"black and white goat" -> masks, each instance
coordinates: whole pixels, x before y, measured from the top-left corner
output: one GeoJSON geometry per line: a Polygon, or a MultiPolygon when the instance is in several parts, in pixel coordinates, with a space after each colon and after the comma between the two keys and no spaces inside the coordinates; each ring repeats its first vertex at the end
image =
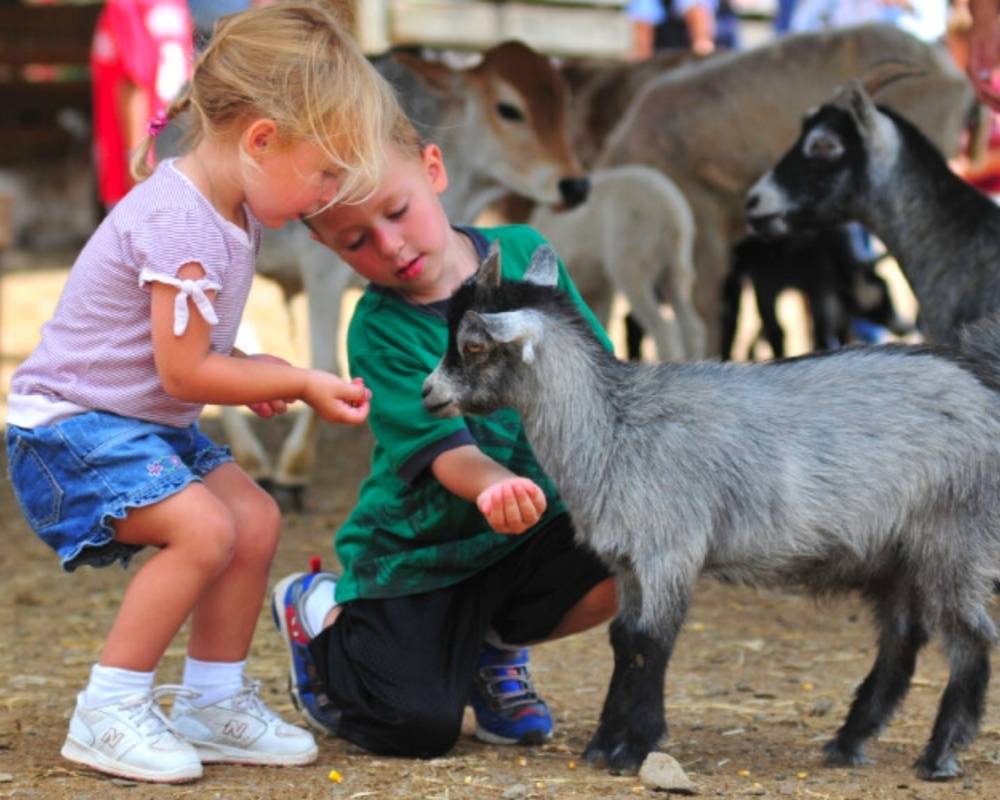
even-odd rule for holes
{"type": "Polygon", "coordinates": [[[1000,319],[971,328],[955,356],[916,346],[845,348],[817,356],[763,364],[701,363],[638,364],[619,361],[601,346],[570,301],[555,289],[556,259],[550,248],[540,248],[523,283],[500,282],[498,253],[483,263],[477,283],[461,288],[451,302],[448,352],[424,383],[424,407],[437,415],[484,414],[504,406],[518,410],[537,460],[554,481],[574,520],[578,539],[604,558],[616,573],[621,611],[610,627],[615,667],[596,733],[586,749],[588,759],[620,770],[636,768],[665,733],[663,675],[699,575],[757,586],[801,586],[818,593],[857,590],[873,605],[880,636],[876,662],[857,692],[846,721],[825,749],[828,763],[850,766],[864,762],[864,743],[884,726],[909,687],[917,654],[935,631],[941,631],[951,671],[931,737],[916,765],[922,778],[947,779],[960,773],[955,752],[972,741],[983,709],[996,630],[987,610],[1000,565],[1000,319]]]}
{"type": "Polygon", "coordinates": [[[1000,309],[1000,207],[952,173],[940,152],[915,126],[894,111],[875,104],[862,85],[853,81],[838,91],[832,100],[807,116],[796,144],[749,191],[746,206],[748,220],[756,232],[769,235],[857,220],[882,240],[906,276],[919,303],[918,327],[929,342],[956,342],[961,326],[1000,309]]]}

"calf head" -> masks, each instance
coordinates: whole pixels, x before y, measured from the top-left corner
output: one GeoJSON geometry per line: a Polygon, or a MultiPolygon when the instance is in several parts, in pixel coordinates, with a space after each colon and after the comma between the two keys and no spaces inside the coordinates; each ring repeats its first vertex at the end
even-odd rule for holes
{"type": "Polygon", "coordinates": [[[548,58],[520,42],[504,42],[483,52],[481,61],[473,68],[457,70],[407,54],[396,55],[398,60],[419,75],[429,90],[465,99],[465,115],[458,123],[468,131],[467,146],[458,154],[445,150],[449,168],[454,171],[476,170],[504,187],[543,203],[573,206],[585,201],[590,184],[568,141],[569,91],[565,81],[548,58]]]}
{"type": "Polygon", "coordinates": [[[523,282],[501,281],[499,249],[494,245],[478,272],[475,281],[464,285],[452,299],[449,312],[449,341],[445,356],[425,381],[423,388],[423,404],[428,411],[439,416],[457,416],[463,414],[487,414],[501,407],[518,407],[518,399],[531,392],[532,370],[545,330],[545,317],[539,307],[556,283],[558,272],[556,255],[549,246],[541,246],[535,252],[523,282]]]}

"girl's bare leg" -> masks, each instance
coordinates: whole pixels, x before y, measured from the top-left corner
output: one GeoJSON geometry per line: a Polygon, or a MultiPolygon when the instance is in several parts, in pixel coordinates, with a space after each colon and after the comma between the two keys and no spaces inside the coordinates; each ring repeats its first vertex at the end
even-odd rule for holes
{"type": "Polygon", "coordinates": [[[129,583],[100,657],[101,665],[143,672],[153,671],[171,641],[206,589],[228,565],[235,549],[236,535],[233,517],[226,505],[204,484],[192,483],[177,494],[155,504],[131,510],[126,518],[115,523],[117,541],[150,546],[161,549],[137,573],[129,583]]]}
{"type": "Polygon", "coordinates": [[[205,484],[228,509],[232,517],[236,535],[232,557],[222,573],[207,587],[195,606],[188,649],[189,656],[203,661],[222,662],[236,662],[246,658],[267,587],[270,567],[276,550],[280,528],[280,511],[274,500],[234,463],[226,463],[205,476],[205,484]]]}

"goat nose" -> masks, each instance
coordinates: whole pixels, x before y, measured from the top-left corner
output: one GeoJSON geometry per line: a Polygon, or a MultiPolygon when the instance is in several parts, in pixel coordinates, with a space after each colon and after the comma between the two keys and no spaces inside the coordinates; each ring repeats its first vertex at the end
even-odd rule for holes
{"type": "Polygon", "coordinates": [[[429,395],[430,391],[430,387],[425,383],[422,388],[421,398],[425,398],[429,395]]]}
{"type": "Polygon", "coordinates": [[[587,176],[567,178],[561,179],[558,184],[558,188],[563,200],[568,207],[574,207],[585,201],[590,189],[590,182],[587,176]]]}
{"type": "Polygon", "coordinates": [[[746,201],[745,206],[746,211],[751,211],[755,209],[760,202],[760,198],[758,194],[752,191],[748,196],[746,201]]]}

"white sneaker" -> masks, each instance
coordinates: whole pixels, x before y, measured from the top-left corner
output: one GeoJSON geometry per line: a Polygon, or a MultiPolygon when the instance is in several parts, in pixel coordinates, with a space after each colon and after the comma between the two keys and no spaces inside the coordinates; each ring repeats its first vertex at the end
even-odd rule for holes
{"type": "Polygon", "coordinates": [[[259,696],[260,682],[248,680],[241,690],[232,696],[203,707],[197,707],[181,696],[175,701],[171,716],[171,726],[195,748],[203,763],[232,763],[266,765],[304,765],[316,761],[318,749],[312,734],[306,730],[286,723],[264,704],[259,696]]]}
{"type": "Polygon", "coordinates": [[[173,734],[157,702],[162,694],[182,688],[165,686],[150,693],[136,695],[119,702],[93,708],[86,707],[81,693],[70,721],[69,731],[60,753],[64,758],[105,773],[133,780],[168,783],[176,783],[194,780],[202,776],[202,766],[196,750],[187,742],[173,734]]]}

